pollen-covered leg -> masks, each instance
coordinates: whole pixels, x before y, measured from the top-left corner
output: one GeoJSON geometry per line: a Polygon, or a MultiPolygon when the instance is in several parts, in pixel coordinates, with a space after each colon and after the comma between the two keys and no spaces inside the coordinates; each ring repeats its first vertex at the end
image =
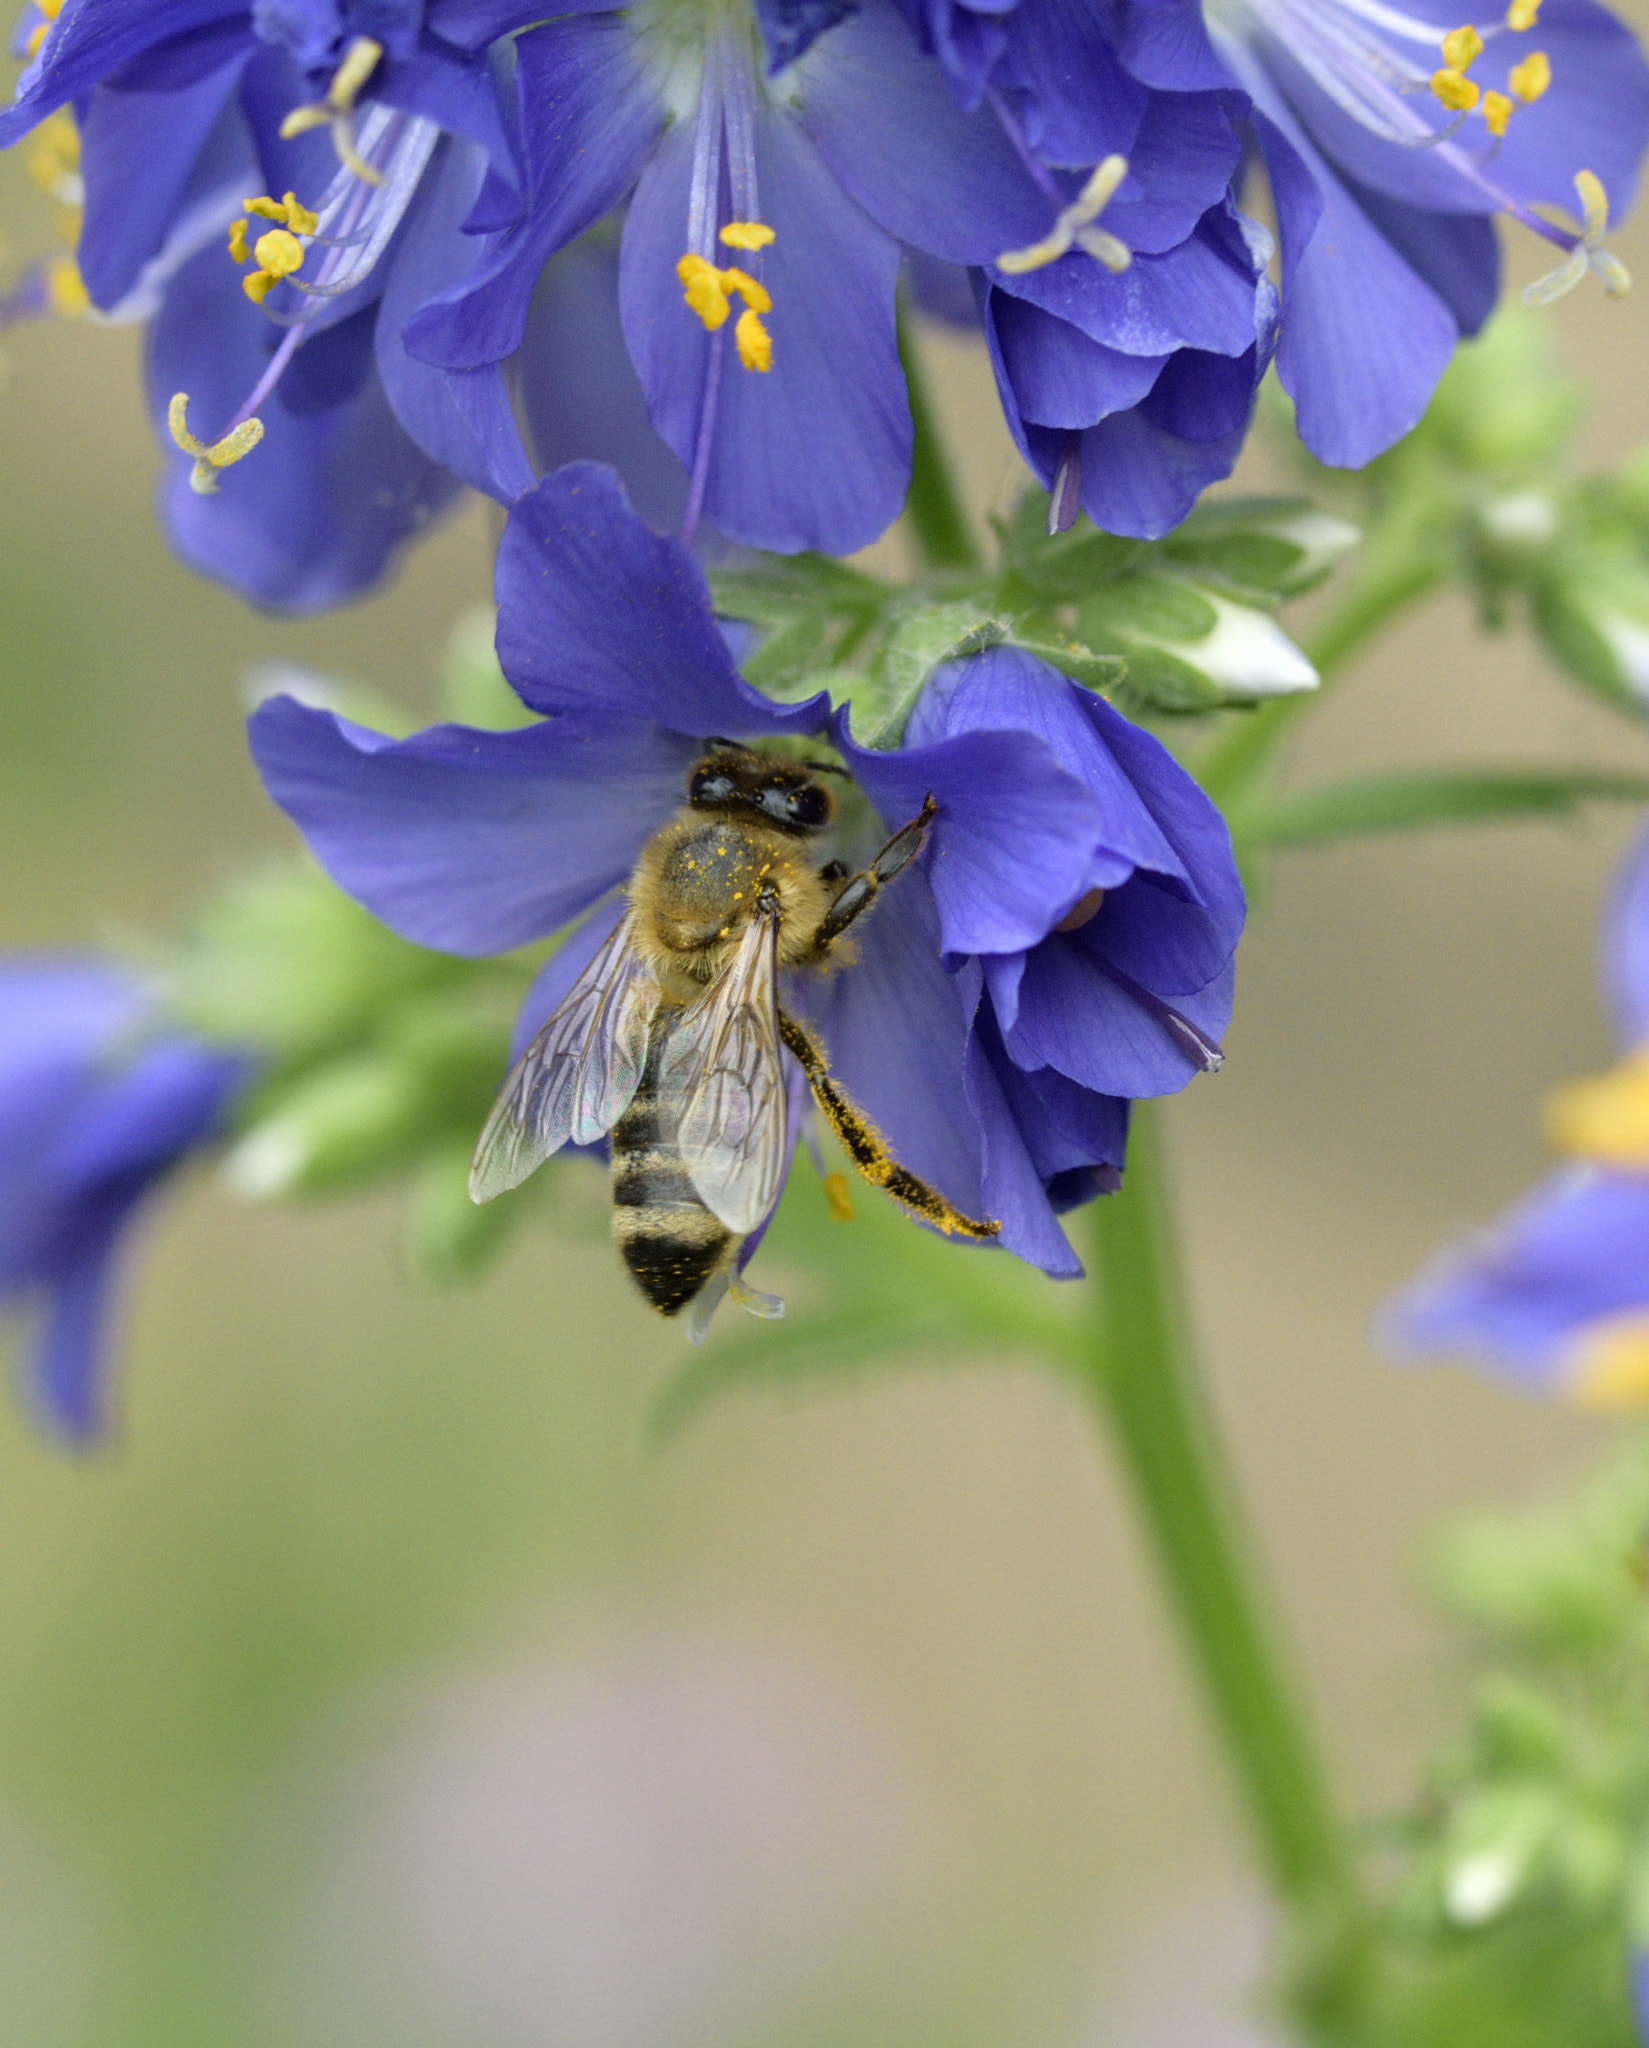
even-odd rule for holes
{"type": "Polygon", "coordinates": [[[779,1016],[781,1037],[804,1071],[818,1106],[832,1126],[852,1162],[861,1175],[942,1233],[989,1240],[1000,1234],[999,1220],[976,1221],[955,1208],[945,1197],[896,1161],[875,1123],[833,1082],[822,1050],[802,1026],[781,1010],[779,1016]]]}
{"type": "Polygon", "coordinates": [[[927,828],[938,808],[930,794],[917,818],[899,830],[881,849],[867,868],[849,878],[836,896],[814,935],[811,958],[822,958],[836,940],[873,903],[881,888],[898,875],[920,851],[927,828]]]}

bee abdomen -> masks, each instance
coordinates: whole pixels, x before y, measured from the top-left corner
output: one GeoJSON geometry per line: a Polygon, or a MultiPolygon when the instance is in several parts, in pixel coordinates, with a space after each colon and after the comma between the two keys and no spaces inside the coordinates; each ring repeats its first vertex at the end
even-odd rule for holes
{"type": "Polygon", "coordinates": [[[661,1128],[660,1106],[648,1077],[610,1135],[614,1208],[611,1228],[626,1264],[647,1300],[665,1316],[675,1315],[696,1297],[727,1255],[732,1236],[700,1200],[675,1146],[661,1128]]]}

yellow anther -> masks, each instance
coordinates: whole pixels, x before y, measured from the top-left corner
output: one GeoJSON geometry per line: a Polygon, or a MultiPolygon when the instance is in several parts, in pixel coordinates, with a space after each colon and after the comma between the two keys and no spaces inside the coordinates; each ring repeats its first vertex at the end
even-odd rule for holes
{"type": "Polygon", "coordinates": [[[319,227],[319,214],[299,203],[293,192],[288,191],[284,198],[287,225],[293,233],[300,235],[313,235],[319,227]]]}
{"type": "Polygon", "coordinates": [[[854,1211],[846,1175],[838,1169],[824,1175],[822,1184],[832,1219],[843,1222],[853,1221],[854,1211]]]}
{"type": "Polygon", "coordinates": [[[1541,0],[1512,0],[1506,11],[1506,25],[1514,31],[1526,31],[1535,25],[1538,17],[1541,0]]]}
{"type": "Polygon", "coordinates": [[[284,118],[279,133],[286,140],[323,125],[331,128],[334,150],[346,168],[369,185],[382,185],[382,175],[359,154],[354,145],[352,116],[356,100],[384,54],[383,45],[368,36],[353,39],[330,83],[324,100],[295,108],[284,118]]]}
{"type": "Polygon", "coordinates": [[[253,255],[259,269],[243,280],[243,290],[254,303],[260,303],[277,284],[297,271],[304,261],[304,250],[300,242],[286,229],[276,228],[261,236],[253,247],[253,255]]]}
{"type": "Polygon", "coordinates": [[[1619,1412],[1640,1408],[1649,1402],[1649,1319],[1640,1313],[1628,1312],[1602,1319],[1579,1332],[1570,1344],[1565,1391],[1577,1405],[1604,1412],[1619,1412]]]}
{"type": "Polygon", "coordinates": [[[230,227],[227,246],[228,252],[237,264],[244,264],[248,259],[250,253],[247,238],[247,224],[244,218],[237,217],[230,227]]]}
{"type": "Polygon", "coordinates": [[[1468,111],[1476,105],[1480,95],[1480,87],[1458,71],[1445,68],[1434,72],[1431,81],[1431,90],[1443,105],[1453,111],[1468,111]]]}
{"type": "Polygon", "coordinates": [[[246,214],[285,224],[286,208],[284,202],[265,196],[246,199],[242,204],[246,214]]]}
{"type": "Polygon", "coordinates": [[[719,231],[719,240],[727,246],[745,251],[755,251],[772,244],[776,237],[772,228],[761,222],[732,221],[719,231]]]}
{"type": "Polygon", "coordinates": [[[1549,58],[1544,51],[1535,51],[1510,69],[1507,82],[1513,94],[1526,103],[1533,103],[1543,96],[1551,84],[1552,73],[1549,58]]]}
{"type": "Polygon", "coordinates": [[[676,267],[688,307],[698,316],[707,330],[714,333],[728,320],[733,295],[743,299],[745,307],[735,327],[735,342],[742,365],[749,370],[767,372],[772,366],[772,340],[759,317],[772,311],[771,295],[760,282],[738,267],[719,268],[699,256],[690,252],[679,259],[676,267]]]}
{"type": "Polygon", "coordinates": [[[1059,212],[1052,230],[1043,240],[1023,248],[1002,252],[996,259],[997,267],[1011,276],[1029,273],[1057,261],[1076,246],[1117,275],[1132,262],[1132,252],[1118,238],[1093,225],[1128,173],[1128,159],[1116,153],[1105,158],[1091,173],[1077,199],[1059,212]]]}
{"type": "Polygon", "coordinates": [[[1481,110],[1487,127],[1492,135],[1498,138],[1504,136],[1511,115],[1514,110],[1514,101],[1498,91],[1490,90],[1484,93],[1481,110]]]}
{"type": "Polygon", "coordinates": [[[740,315],[735,328],[735,341],[740,360],[745,369],[766,374],[772,367],[772,339],[755,310],[747,310],[740,315]]]}
{"type": "Polygon", "coordinates": [[[168,427],[175,444],[185,453],[195,458],[190,480],[192,489],[199,494],[208,495],[217,491],[219,473],[248,455],[262,438],[264,430],[261,420],[255,417],[241,423],[214,444],[203,444],[189,431],[187,421],[188,394],[180,392],[172,397],[168,410],[168,427]]]}
{"type": "Polygon", "coordinates": [[[1608,223],[1608,199],[1600,180],[1587,169],[1577,174],[1574,183],[1581,207],[1583,227],[1570,254],[1563,265],[1524,289],[1524,301],[1532,306],[1547,304],[1569,292],[1591,269],[1602,279],[1608,297],[1622,297],[1630,290],[1631,276],[1619,259],[1601,245],[1608,223]]]}
{"type": "Polygon", "coordinates": [[[1441,40],[1441,48],[1446,68],[1457,71],[1464,71],[1484,49],[1483,39],[1474,26],[1467,24],[1446,33],[1441,40]]]}
{"type": "Polygon", "coordinates": [[[703,257],[688,253],[677,262],[677,275],[683,286],[687,305],[701,320],[706,329],[713,332],[724,324],[729,315],[730,307],[720,271],[703,257]]]}

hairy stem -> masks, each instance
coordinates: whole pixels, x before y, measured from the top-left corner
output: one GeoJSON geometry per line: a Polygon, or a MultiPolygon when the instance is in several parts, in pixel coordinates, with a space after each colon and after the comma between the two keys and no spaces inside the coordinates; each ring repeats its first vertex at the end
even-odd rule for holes
{"type": "Polygon", "coordinates": [[[976,567],[981,559],[963,510],[925,383],[914,338],[907,320],[900,317],[899,348],[905,375],[914,432],[912,476],[904,514],[926,569],[976,567]]]}
{"type": "Polygon", "coordinates": [[[1277,1646],[1216,1431],[1193,1366],[1154,1104],[1138,1104],[1123,1191],[1094,1205],[1100,1322],[1083,1374],[1107,1421],[1132,1486],[1185,1641],[1225,1747],[1270,1879],[1283,1900],[1316,1916],[1346,1917],[1353,1892],[1347,1854],[1303,1708],[1277,1646]]]}

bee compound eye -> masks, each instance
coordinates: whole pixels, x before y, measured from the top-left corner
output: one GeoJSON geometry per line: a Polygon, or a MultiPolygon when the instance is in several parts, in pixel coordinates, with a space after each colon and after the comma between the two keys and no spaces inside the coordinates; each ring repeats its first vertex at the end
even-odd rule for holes
{"type": "Polygon", "coordinates": [[[816,785],[808,785],[791,792],[789,803],[789,814],[793,821],[804,826],[819,826],[828,822],[831,812],[830,800],[826,791],[816,785]]]}

